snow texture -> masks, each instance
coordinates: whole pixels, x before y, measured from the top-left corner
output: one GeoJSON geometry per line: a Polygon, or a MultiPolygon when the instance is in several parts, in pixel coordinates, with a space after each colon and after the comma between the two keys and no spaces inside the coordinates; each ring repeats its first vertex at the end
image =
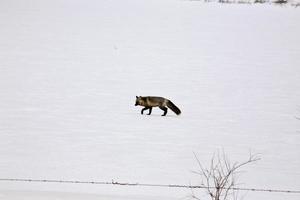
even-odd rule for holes
{"type": "MultiPolygon", "coordinates": [[[[243,187],[300,190],[300,119],[300,78],[300,13],[298,8],[288,6],[282,7],[270,5],[229,5],[212,3],[208,4],[195,1],[159,0],[143,1],[138,0],[106,1],[61,0],[42,1],[1,0],[0,5],[0,178],[20,178],[101,181],[111,181],[171,184],[200,184],[199,177],[191,172],[198,169],[193,153],[197,154],[203,165],[207,165],[215,152],[224,149],[232,162],[246,160],[250,152],[259,153],[262,160],[245,167],[239,179],[243,187]],[[141,107],[134,107],[136,95],[153,95],[168,97],[183,111],[179,117],[170,111],[166,117],[161,117],[162,110],[154,108],[151,116],[140,114],[141,107]]],[[[19,199],[135,199],[152,200],[185,199],[190,197],[191,191],[186,189],[89,185],[46,183],[0,182],[0,199],[12,200],[19,199]]],[[[245,199],[299,200],[299,194],[240,192],[245,199]]],[[[201,191],[196,190],[200,196],[205,198],[201,191]]]]}

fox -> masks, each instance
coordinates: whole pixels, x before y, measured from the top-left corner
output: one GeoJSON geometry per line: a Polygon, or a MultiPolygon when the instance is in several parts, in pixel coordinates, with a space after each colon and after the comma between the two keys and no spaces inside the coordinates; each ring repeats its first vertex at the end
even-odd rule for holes
{"type": "Polygon", "coordinates": [[[149,109],[149,111],[148,115],[151,115],[152,109],[154,107],[158,107],[165,112],[161,115],[165,117],[168,111],[168,107],[169,108],[176,114],[179,115],[181,114],[181,110],[172,102],[168,99],[163,97],[151,96],[136,96],[136,99],[135,106],[144,106],[144,107],[141,111],[142,116],[144,111],[149,109]]]}

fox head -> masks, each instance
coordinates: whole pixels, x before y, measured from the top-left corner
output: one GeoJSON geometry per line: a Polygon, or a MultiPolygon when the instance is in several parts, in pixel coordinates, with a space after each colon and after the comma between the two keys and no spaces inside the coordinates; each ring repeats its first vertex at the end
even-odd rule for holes
{"type": "Polygon", "coordinates": [[[141,105],[142,103],[142,97],[140,96],[138,97],[137,95],[136,98],[135,106],[141,105]]]}

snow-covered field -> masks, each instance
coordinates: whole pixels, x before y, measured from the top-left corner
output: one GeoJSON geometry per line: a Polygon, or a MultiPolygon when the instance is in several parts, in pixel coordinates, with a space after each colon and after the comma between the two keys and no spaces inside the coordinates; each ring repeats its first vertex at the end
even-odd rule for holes
{"type": "MultiPolygon", "coordinates": [[[[128,0],[116,1],[51,0],[47,1],[29,0],[1,0],[0,5],[0,178],[23,178],[94,181],[110,181],[169,184],[200,184],[200,179],[190,171],[198,170],[193,151],[206,166],[215,152],[223,148],[232,161],[244,161],[250,153],[259,153],[262,160],[245,168],[239,179],[243,187],[300,190],[300,118],[300,78],[300,10],[289,6],[204,4],[200,2],[173,0],[128,0]],[[182,116],[177,116],[170,111],[166,117],[161,117],[162,111],[154,107],[152,116],[140,115],[141,107],[134,107],[135,95],[155,95],[169,97],[182,111],[182,116]]],[[[192,191],[185,189],[75,184],[9,182],[0,181],[0,199],[73,199],[134,200],[189,199],[192,191]]],[[[240,194],[246,199],[296,200],[300,198],[299,194],[249,192],[240,194]]]]}

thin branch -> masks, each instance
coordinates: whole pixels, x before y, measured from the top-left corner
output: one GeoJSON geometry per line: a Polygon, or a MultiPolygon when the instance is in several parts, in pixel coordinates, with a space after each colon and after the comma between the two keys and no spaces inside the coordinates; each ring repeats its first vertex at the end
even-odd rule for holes
{"type": "MultiPolygon", "coordinates": [[[[249,158],[245,161],[240,163],[236,162],[231,164],[224,151],[223,151],[221,156],[218,152],[217,156],[213,155],[212,159],[211,159],[209,168],[204,168],[201,163],[196,154],[194,153],[197,162],[200,169],[198,173],[202,178],[202,183],[206,188],[208,193],[212,200],[222,200],[220,199],[227,200],[230,194],[232,194],[235,200],[237,193],[233,192],[235,187],[238,183],[236,181],[236,176],[239,172],[239,169],[248,164],[260,160],[259,156],[252,155],[250,151],[249,158]]],[[[194,192],[193,194],[194,199],[199,200],[199,198],[195,198],[194,192]]]]}

